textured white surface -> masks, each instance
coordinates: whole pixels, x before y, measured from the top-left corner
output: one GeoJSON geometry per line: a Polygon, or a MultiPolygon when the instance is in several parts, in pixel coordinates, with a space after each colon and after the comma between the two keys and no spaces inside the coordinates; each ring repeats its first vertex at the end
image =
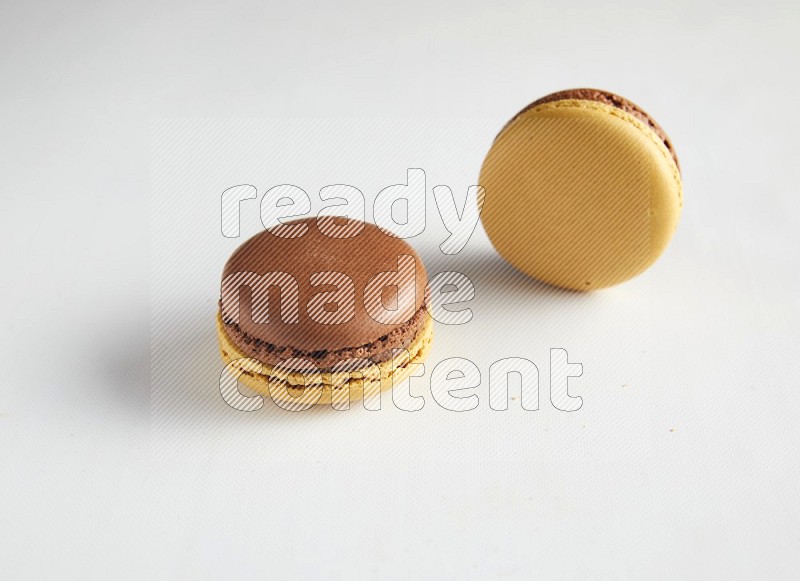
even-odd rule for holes
{"type": "MultiPolygon", "coordinates": [[[[792,578],[800,564],[800,501],[797,493],[800,319],[798,259],[798,85],[794,67],[800,18],[796,5],[599,4],[465,3],[273,7],[268,4],[42,3],[5,3],[0,10],[0,162],[3,185],[3,317],[0,351],[0,564],[3,578],[216,578],[236,576],[430,577],[691,578],[792,578]],[[642,105],[664,125],[678,148],[685,179],[685,211],[676,239],[654,269],[629,284],[593,295],[564,295],[525,279],[496,259],[480,228],[460,255],[445,258],[436,248],[444,234],[434,213],[424,236],[414,241],[431,271],[461,270],[475,282],[474,320],[462,327],[438,327],[430,364],[455,355],[475,361],[484,376],[477,410],[451,413],[434,403],[425,379],[412,384],[427,402],[419,413],[402,413],[385,400],[381,412],[317,410],[293,415],[270,407],[248,414],[233,411],[220,400],[213,315],[222,263],[237,243],[219,234],[219,195],[231,185],[253,183],[261,193],[278,182],[300,185],[313,196],[327,183],[350,183],[371,197],[383,186],[403,181],[408,166],[426,169],[429,187],[446,183],[461,197],[475,180],[488,144],[507,117],[538,96],[575,85],[608,88],[642,105]],[[490,410],[485,375],[492,360],[510,356],[529,357],[542,374],[541,410],[490,410]],[[548,350],[563,346],[585,371],[569,388],[584,401],[577,413],[558,412],[547,401],[548,350]],[[152,344],[175,356],[150,372],[152,344]]],[[[243,236],[259,228],[255,203],[243,216],[243,236]]]]}

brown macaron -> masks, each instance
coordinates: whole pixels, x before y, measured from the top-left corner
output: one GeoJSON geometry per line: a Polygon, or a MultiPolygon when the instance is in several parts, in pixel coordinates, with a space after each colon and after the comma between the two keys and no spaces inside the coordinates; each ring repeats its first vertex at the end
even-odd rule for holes
{"type": "Polygon", "coordinates": [[[282,407],[324,404],[360,396],[366,390],[384,389],[408,375],[412,363],[421,362],[427,355],[432,337],[432,320],[425,306],[427,274],[418,254],[403,240],[382,232],[376,225],[350,220],[338,225],[340,218],[320,217],[289,222],[251,237],[234,252],[223,269],[218,328],[222,357],[245,385],[269,395],[282,407]]]}

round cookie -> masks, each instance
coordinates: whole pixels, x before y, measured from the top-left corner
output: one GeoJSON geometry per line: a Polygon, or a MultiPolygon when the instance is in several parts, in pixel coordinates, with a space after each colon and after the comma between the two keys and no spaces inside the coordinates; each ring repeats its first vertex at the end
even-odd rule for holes
{"type": "Polygon", "coordinates": [[[427,274],[418,254],[403,240],[387,235],[374,225],[351,220],[344,226],[334,224],[336,219],[321,217],[290,222],[256,235],[241,245],[228,260],[223,271],[217,326],[222,357],[244,385],[271,396],[278,404],[291,410],[310,403],[325,404],[344,398],[354,399],[373,389],[385,389],[405,377],[416,363],[426,358],[432,338],[433,322],[425,306],[427,274]]]}
{"type": "Polygon", "coordinates": [[[494,247],[507,261],[530,276],[559,287],[583,291],[612,286],[636,276],[653,264],[666,248],[678,224],[682,205],[682,189],[679,165],[671,142],[661,127],[638,106],[617,95],[593,89],[576,89],[555,93],[538,100],[521,111],[501,130],[484,160],[479,181],[486,191],[481,220],[494,247]]]}

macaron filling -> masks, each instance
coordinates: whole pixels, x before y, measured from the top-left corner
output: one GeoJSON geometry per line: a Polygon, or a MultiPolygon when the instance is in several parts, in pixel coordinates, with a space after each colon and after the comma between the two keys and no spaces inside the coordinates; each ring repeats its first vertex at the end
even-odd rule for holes
{"type": "Polygon", "coordinates": [[[330,350],[305,350],[287,346],[280,346],[252,336],[242,330],[241,326],[225,319],[223,314],[224,330],[233,343],[246,355],[254,358],[267,365],[275,365],[285,360],[294,358],[309,360],[321,371],[328,371],[339,362],[351,359],[366,359],[374,363],[381,363],[394,358],[394,349],[406,349],[411,345],[430,317],[424,305],[407,322],[396,327],[384,335],[371,342],[359,345],[330,350]]]}
{"type": "Polygon", "coordinates": [[[433,336],[433,320],[429,316],[415,338],[407,348],[395,351],[392,358],[382,362],[363,365],[354,365],[349,361],[339,368],[328,371],[319,369],[291,367],[279,370],[273,365],[264,364],[246,356],[230,339],[225,330],[221,315],[217,314],[217,321],[221,355],[232,374],[236,376],[238,382],[258,393],[267,394],[284,409],[299,409],[315,404],[332,405],[338,409],[349,409],[349,401],[371,398],[378,392],[390,388],[407,377],[415,369],[414,365],[425,360],[430,350],[433,336]]]}

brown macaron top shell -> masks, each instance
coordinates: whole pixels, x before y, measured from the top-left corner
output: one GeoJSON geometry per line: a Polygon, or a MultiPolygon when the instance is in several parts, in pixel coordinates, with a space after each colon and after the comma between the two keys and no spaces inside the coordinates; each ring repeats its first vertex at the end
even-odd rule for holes
{"type": "MultiPolygon", "coordinates": [[[[273,364],[289,357],[307,357],[323,368],[346,358],[363,357],[378,361],[391,358],[391,349],[407,347],[426,321],[425,298],[427,275],[421,260],[411,246],[402,239],[386,234],[374,225],[350,220],[348,228],[362,224],[361,232],[349,237],[331,237],[321,231],[316,217],[284,223],[283,227],[305,224],[307,228],[302,236],[286,238],[267,230],[247,240],[232,255],[224,267],[221,316],[229,336],[243,351],[265,363],[273,364]],[[288,273],[297,281],[298,297],[294,323],[290,306],[283,310],[283,294],[276,285],[268,288],[268,322],[253,322],[254,292],[249,285],[238,286],[238,315],[226,301],[226,282],[241,276],[243,272],[264,275],[272,273],[288,273]],[[353,282],[354,298],[352,319],[340,323],[320,322],[324,315],[318,306],[312,318],[308,301],[323,292],[334,292],[341,286],[335,284],[330,272],[344,274],[353,282]],[[401,320],[381,323],[368,312],[365,302],[365,288],[376,275],[389,281],[381,294],[383,307],[409,315],[401,320]],[[414,266],[414,292],[398,294],[398,287],[391,283],[391,272],[398,272],[400,257],[412,257],[414,266]]],[[[265,303],[263,295],[254,308],[265,303]]],[[[346,219],[336,218],[343,223],[346,219]]]]}
{"type": "Polygon", "coordinates": [[[580,88],[560,91],[550,94],[535,101],[520,111],[503,129],[509,125],[521,114],[537,106],[547,103],[565,100],[580,100],[600,102],[620,109],[632,115],[649,126],[664,143],[680,171],[680,166],[676,152],[667,134],[659,124],[646,112],[636,104],[625,98],[610,92],[591,88],[580,88]]]}

